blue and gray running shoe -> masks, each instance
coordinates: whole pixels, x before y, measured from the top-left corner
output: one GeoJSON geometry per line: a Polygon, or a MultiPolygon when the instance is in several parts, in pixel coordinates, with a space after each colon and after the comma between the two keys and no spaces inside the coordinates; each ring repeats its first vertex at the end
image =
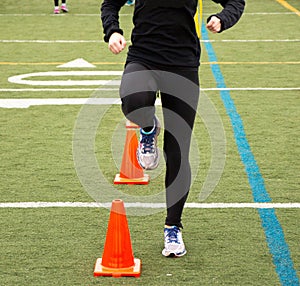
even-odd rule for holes
{"type": "Polygon", "coordinates": [[[180,257],[186,254],[187,251],[186,251],[184,243],[182,238],[182,234],[180,230],[177,226],[165,226],[164,231],[164,244],[165,248],[163,249],[162,254],[167,257],[180,257]]]}
{"type": "Polygon", "coordinates": [[[160,125],[159,121],[157,117],[155,117],[154,121],[154,125],[153,129],[149,132],[146,132],[142,129],[140,129],[140,140],[139,145],[137,151],[137,158],[140,165],[143,169],[150,170],[156,169],[159,163],[159,151],[157,145],[157,138],[160,132],[160,125]]]}

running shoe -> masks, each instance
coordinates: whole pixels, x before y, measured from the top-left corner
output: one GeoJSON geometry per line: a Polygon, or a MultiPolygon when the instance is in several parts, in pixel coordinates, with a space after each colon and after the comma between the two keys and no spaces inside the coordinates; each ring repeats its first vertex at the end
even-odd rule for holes
{"type": "Polygon", "coordinates": [[[186,251],[184,243],[182,238],[182,234],[178,226],[165,226],[164,231],[164,244],[165,248],[163,249],[162,254],[166,257],[180,257],[186,254],[187,251],[186,251]]]}
{"type": "Polygon", "coordinates": [[[126,2],[126,6],[133,6],[135,4],[135,0],[129,0],[126,2]]]}
{"type": "Polygon", "coordinates": [[[66,5],[67,4],[62,4],[61,7],[62,12],[67,13],[68,13],[68,9],[66,5]]]}
{"type": "Polygon", "coordinates": [[[57,7],[55,7],[54,10],[54,14],[59,14],[60,12],[59,8],[57,7]]]}
{"type": "Polygon", "coordinates": [[[159,151],[157,145],[157,138],[160,132],[160,124],[158,118],[155,116],[153,129],[149,132],[147,132],[142,129],[140,129],[140,140],[139,145],[137,149],[137,158],[140,165],[143,169],[150,170],[156,169],[159,163],[159,151]]]}

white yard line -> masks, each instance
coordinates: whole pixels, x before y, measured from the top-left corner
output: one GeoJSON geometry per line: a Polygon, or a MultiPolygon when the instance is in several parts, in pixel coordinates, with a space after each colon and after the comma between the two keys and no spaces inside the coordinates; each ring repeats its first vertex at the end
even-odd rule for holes
{"type": "MultiPolygon", "coordinates": [[[[27,98],[21,99],[5,98],[0,100],[0,108],[29,108],[30,106],[53,105],[81,105],[85,104],[94,105],[117,105],[121,104],[120,98],[27,98]]],[[[0,89],[0,92],[24,92],[31,91],[29,92],[37,91],[41,92],[42,91],[99,91],[118,91],[118,89],[106,89],[108,88],[100,89],[83,89],[77,88],[79,89],[0,89]]],[[[205,91],[230,90],[237,90],[241,91],[252,90],[278,91],[300,90],[300,86],[299,88],[246,88],[242,89],[236,88],[227,88],[223,89],[213,88],[203,88],[200,90],[205,91]]],[[[160,106],[160,101],[158,98],[156,104],[160,106]]]]}
{"type": "MultiPolygon", "coordinates": [[[[300,203],[186,203],[184,208],[195,209],[226,209],[231,208],[238,209],[245,208],[264,209],[268,208],[275,209],[296,209],[300,208],[300,203]]],[[[90,202],[13,202],[8,202],[4,203],[0,203],[0,208],[51,208],[55,207],[60,208],[101,208],[99,207],[107,208],[111,206],[111,202],[102,203],[90,202]]],[[[145,208],[156,209],[165,208],[165,203],[138,203],[140,202],[132,203],[125,203],[124,204],[126,208],[145,208]]]]}
{"type": "Polygon", "coordinates": [[[85,91],[98,91],[96,90],[103,91],[117,91],[120,89],[118,88],[18,88],[20,89],[14,88],[2,88],[4,89],[0,89],[0,92],[38,92],[47,91],[45,92],[52,91],[56,92],[59,91],[65,91],[63,92],[69,91],[73,92],[76,91],[80,91],[78,92],[85,91]]]}
{"type": "MultiPolygon", "coordinates": [[[[27,17],[48,16],[46,17],[51,16],[55,17],[68,16],[66,15],[56,15],[48,13],[41,13],[37,14],[27,13],[11,13],[9,14],[0,14],[0,17],[27,17]]],[[[292,12],[255,12],[251,13],[245,12],[244,15],[276,15],[274,16],[281,15],[292,15],[296,13],[292,12]]],[[[81,17],[100,17],[100,13],[98,14],[84,14],[72,13],[72,16],[81,17]]],[[[134,15],[131,13],[121,13],[118,15],[122,17],[126,17],[128,16],[132,17],[134,15]]],[[[211,14],[205,13],[202,14],[205,15],[209,16],[211,14]]]]}
{"type": "Polygon", "coordinates": [[[0,99],[0,108],[29,108],[30,106],[53,105],[81,105],[85,104],[94,105],[105,105],[120,104],[121,102],[119,98],[52,98],[38,99],[31,98],[33,99],[0,99]]]}
{"type": "Polygon", "coordinates": [[[2,88],[4,89],[0,89],[0,92],[38,92],[47,91],[45,92],[51,91],[55,92],[59,91],[63,91],[64,92],[69,91],[73,92],[77,91],[81,92],[82,91],[98,91],[96,90],[103,91],[117,91],[120,89],[118,88],[2,88]]]}
{"type": "MultiPolygon", "coordinates": [[[[71,44],[78,43],[106,43],[102,40],[53,40],[49,40],[39,39],[35,40],[25,39],[0,39],[0,43],[33,43],[44,44],[71,43],[71,44]]],[[[220,40],[200,40],[200,42],[256,42],[299,42],[300,40],[300,39],[222,39],[220,40]]]]}
{"type": "Polygon", "coordinates": [[[40,43],[44,44],[61,43],[104,43],[104,40],[41,40],[43,39],[36,40],[24,39],[20,39],[8,40],[2,39],[1,41],[0,39],[0,43],[40,43]]]}
{"type": "MultiPolygon", "coordinates": [[[[30,98],[18,99],[6,98],[4,99],[0,99],[0,108],[28,108],[31,106],[54,105],[81,105],[85,104],[92,105],[117,105],[121,104],[121,100],[118,98],[30,98]]],[[[24,89],[22,90],[17,89],[15,90],[0,90],[0,91],[47,91],[49,90],[54,91],[58,91],[58,89],[24,89]]],[[[273,90],[271,91],[278,90],[300,90],[300,88],[284,89],[281,88],[277,89],[242,89],[245,90],[273,90]]],[[[78,91],[87,90],[94,91],[102,89],[71,89],[71,91],[78,91]]],[[[212,89],[201,89],[202,91],[217,90],[222,90],[220,89],[216,89],[210,88],[212,89]]],[[[157,105],[160,105],[161,103],[159,99],[157,99],[156,102],[157,105]]],[[[224,90],[243,90],[241,89],[226,89],[224,90]]],[[[65,91],[68,89],[59,89],[60,91],[65,91]]],[[[115,89],[104,89],[110,91],[115,89]]],[[[118,88],[114,90],[117,92],[118,88]]]]}
{"type": "MultiPolygon", "coordinates": [[[[1,88],[0,92],[38,92],[47,91],[45,92],[51,91],[55,92],[60,91],[65,91],[63,92],[69,91],[73,92],[78,91],[78,92],[85,91],[117,91],[120,89],[118,88],[1,88]]],[[[235,88],[207,88],[203,87],[205,88],[199,88],[203,91],[218,91],[222,90],[243,91],[287,91],[300,90],[300,87],[282,87],[284,88],[277,87],[271,88],[273,87],[262,87],[254,88],[256,87],[235,88]]]]}

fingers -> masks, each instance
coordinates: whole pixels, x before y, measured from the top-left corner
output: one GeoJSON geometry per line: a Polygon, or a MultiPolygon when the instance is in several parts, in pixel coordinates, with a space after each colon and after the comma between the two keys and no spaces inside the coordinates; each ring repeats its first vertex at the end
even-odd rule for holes
{"type": "Polygon", "coordinates": [[[117,33],[113,33],[110,38],[109,41],[108,46],[111,52],[115,54],[119,54],[126,46],[126,41],[124,37],[121,34],[117,33]]]}
{"type": "Polygon", "coordinates": [[[221,31],[221,22],[219,18],[215,16],[212,16],[209,22],[207,23],[206,28],[213,33],[217,33],[221,31]]]}

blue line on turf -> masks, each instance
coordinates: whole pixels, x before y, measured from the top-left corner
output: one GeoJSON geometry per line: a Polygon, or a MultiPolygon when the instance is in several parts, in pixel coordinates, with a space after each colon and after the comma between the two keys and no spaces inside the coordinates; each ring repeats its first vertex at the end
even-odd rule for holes
{"type": "MultiPolygon", "coordinates": [[[[231,122],[238,150],[242,161],[244,165],[255,203],[261,203],[270,202],[271,199],[265,187],[264,181],[248,142],[245,133],[242,120],[236,109],[234,102],[231,97],[229,90],[221,90],[220,95],[231,122]]],[[[282,285],[290,286],[293,285],[299,285],[299,279],[295,270],[288,246],[285,240],[282,228],[278,220],[274,209],[259,209],[258,211],[265,234],[269,249],[272,256],[276,271],[282,285]]],[[[226,86],[222,73],[218,64],[217,64],[217,58],[213,48],[209,41],[204,41],[204,45],[209,57],[209,61],[215,63],[211,67],[218,88],[226,88],[226,86]]],[[[207,31],[203,22],[201,32],[202,40],[209,40],[207,31]]]]}

